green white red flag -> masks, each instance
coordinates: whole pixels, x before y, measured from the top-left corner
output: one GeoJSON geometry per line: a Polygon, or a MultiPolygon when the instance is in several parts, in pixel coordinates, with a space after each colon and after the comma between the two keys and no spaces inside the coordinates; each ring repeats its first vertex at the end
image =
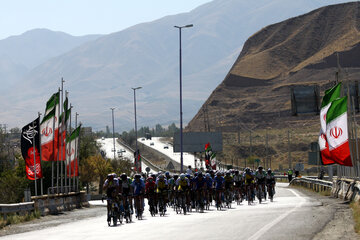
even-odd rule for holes
{"type": "Polygon", "coordinates": [[[333,160],[337,163],[341,165],[349,166],[353,166],[350,153],[348,137],[347,114],[347,96],[339,99],[334,100],[328,110],[326,116],[326,134],[330,153],[333,160]]]}
{"type": "Polygon", "coordinates": [[[45,161],[55,161],[56,159],[55,155],[54,154],[55,144],[54,137],[55,139],[54,133],[55,133],[54,129],[55,125],[55,113],[56,109],[55,108],[49,112],[48,113],[43,119],[40,126],[40,130],[41,136],[40,134],[41,140],[41,150],[42,160],[45,161]]]}
{"type": "Polygon", "coordinates": [[[325,91],[325,94],[322,101],[320,113],[320,126],[321,126],[319,135],[319,139],[318,139],[321,156],[322,162],[325,165],[334,164],[335,162],[332,158],[330,153],[326,135],[326,118],[327,112],[330,107],[332,102],[336,99],[340,97],[341,89],[341,83],[338,84],[332,88],[325,91]]]}
{"type": "Polygon", "coordinates": [[[216,170],[216,153],[212,151],[212,149],[210,143],[206,143],[208,144],[205,144],[205,165],[212,168],[212,169],[216,170]]]}
{"type": "Polygon", "coordinates": [[[74,130],[71,135],[69,139],[66,140],[68,146],[67,150],[66,161],[67,171],[67,175],[72,177],[75,176],[79,176],[78,167],[78,159],[79,139],[81,126],[80,126],[74,130]]]}

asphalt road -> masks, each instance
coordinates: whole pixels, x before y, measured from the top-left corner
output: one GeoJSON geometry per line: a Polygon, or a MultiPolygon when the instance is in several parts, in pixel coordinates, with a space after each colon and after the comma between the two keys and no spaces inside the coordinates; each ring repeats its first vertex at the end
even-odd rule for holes
{"type": "Polygon", "coordinates": [[[179,239],[183,240],[196,238],[201,239],[283,239],[340,239],[355,239],[359,237],[354,233],[349,208],[338,200],[307,193],[294,188],[290,188],[284,183],[278,183],[274,202],[255,203],[250,206],[245,203],[239,206],[234,205],[232,209],[218,211],[213,208],[204,213],[193,212],[187,215],[178,215],[170,209],[165,217],[151,217],[148,211],[145,212],[144,220],[134,222],[115,227],[108,227],[106,220],[106,209],[101,207],[79,210],[67,213],[56,220],[56,216],[49,216],[33,222],[14,226],[2,231],[1,235],[10,234],[1,238],[2,240],[13,239],[19,240],[24,239],[84,239],[88,240],[97,239],[129,239],[133,238],[140,239],[179,239]],[[19,234],[11,234],[17,232],[24,232],[19,234]],[[45,219],[51,217],[51,221],[45,219]]]}

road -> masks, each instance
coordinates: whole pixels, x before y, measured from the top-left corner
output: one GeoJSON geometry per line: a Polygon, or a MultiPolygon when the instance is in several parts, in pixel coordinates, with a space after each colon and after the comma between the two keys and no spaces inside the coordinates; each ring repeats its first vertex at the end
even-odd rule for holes
{"type": "MultiPolygon", "coordinates": [[[[278,183],[274,202],[255,203],[251,206],[244,204],[222,211],[218,211],[213,208],[203,214],[194,212],[187,215],[178,215],[172,210],[168,210],[166,217],[151,217],[148,211],[145,212],[144,220],[134,222],[115,227],[107,227],[105,208],[98,208],[104,213],[84,219],[45,228],[40,230],[5,236],[0,239],[4,240],[13,239],[19,240],[38,239],[84,239],[88,240],[107,239],[163,239],[200,239],[249,239],[253,240],[260,239],[333,239],[354,239],[358,237],[351,230],[352,226],[344,219],[350,219],[350,212],[345,216],[340,216],[340,221],[334,223],[334,218],[340,209],[345,210],[349,208],[338,200],[325,197],[310,196],[297,189],[290,188],[284,183],[278,183]],[[332,233],[326,230],[329,225],[332,233]],[[324,233],[324,229],[329,232],[324,233]]],[[[36,224],[31,224],[32,229],[37,229],[36,224]]]]}
{"type": "MultiPolygon", "coordinates": [[[[143,144],[156,150],[166,155],[176,162],[180,163],[180,153],[174,153],[172,144],[167,144],[160,141],[161,137],[152,137],[152,139],[148,140],[144,138],[140,138],[138,139],[138,143],[143,144]],[[164,146],[166,146],[169,148],[164,148],[164,146]]],[[[190,165],[194,170],[195,166],[195,158],[193,154],[188,153],[184,152],[183,155],[183,163],[185,167],[184,166],[185,169],[190,165]]],[[[203,167],[205,168],[204,163],[201,167],[200,162],[197,157],[196,159],[197,159],[198,168],[203,167]]]]}
{"type": "MultiPolygon", "coordinates": [[[[112,150],[114,147],[113,142],[113,138],[106,138],[102,139],[97,139],[97,142],[101,144],[101,150],[105,151],[107,157],[111,159],[114,159],[114,153],[112,150]]],[[[124,150],[125,152],[120,153],[124,158],[129,159],[133,164],[134,160],[133,152],[129,149],[122,145],[117,142],[117,138],[115,138],[115,155],[117,159],[119,155],[118,155],[117,151],[120,150],[124,150]]],[[[147,166],[142,160],[142,169],[144,169],[149,166],[147,166]]],[[[156,170],[152,169],[152,172],[157,172],[156,170]]]]}

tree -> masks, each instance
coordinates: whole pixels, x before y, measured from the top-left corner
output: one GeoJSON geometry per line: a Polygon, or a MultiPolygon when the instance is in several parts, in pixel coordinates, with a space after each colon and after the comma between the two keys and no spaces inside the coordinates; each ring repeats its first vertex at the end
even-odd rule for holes
{"type": "Polygon", "coordinates": [[[102,194],[102,186],[107,175],[113,171],[113,169],[112,167],[109,159],[105,159],[99,154],[91,156],[88,159],[90,165],[90,170],[93,169],[93,174],[98,180],[99,178],[99,194],[102,194]]]}

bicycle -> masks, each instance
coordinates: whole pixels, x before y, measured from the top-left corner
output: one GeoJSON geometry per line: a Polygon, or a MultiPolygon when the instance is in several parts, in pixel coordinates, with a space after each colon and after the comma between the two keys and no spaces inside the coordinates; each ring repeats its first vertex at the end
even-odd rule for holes
{"type": "Polygon", "coordinates": [[[149,193],[147,199],[148,197],[148,200],[149,210],[152,217],[154,217],[156,214],[156,208],[155,193],[149,193]]]}
{"type": "Polygon", "coordinates": [[[136,218],[138,218],[138,220],[142,220],[143,210],[143,201],[142,194],[141,194],[134,196],[135,208],[136,218]]]}
{"type": "Polygon", "coordinates": [[[227,189],[225,192],[225,199],[226,207],[230,209],[231,208],[232,198],[232,193],[230,189],[227,189]]]}
{"type": "MultiPolygon", "coordinates": [[[[124,217],[126,221],[126,223],[132,222],[132,215],[131,206],[129,202],[129,200],[127,196],[124,196],[124,217]]],[[[130,199],[130,196],[129,197],[130,199]]],[[[130,200],[131,202],[131,199],[130,200]]]]}
{"type": "Polygon", "coordinates": [[[269,196],[270,201],[273,202],[274,191],[274,187],[273,184],[267,184],[267,189],[269,196]]]}

